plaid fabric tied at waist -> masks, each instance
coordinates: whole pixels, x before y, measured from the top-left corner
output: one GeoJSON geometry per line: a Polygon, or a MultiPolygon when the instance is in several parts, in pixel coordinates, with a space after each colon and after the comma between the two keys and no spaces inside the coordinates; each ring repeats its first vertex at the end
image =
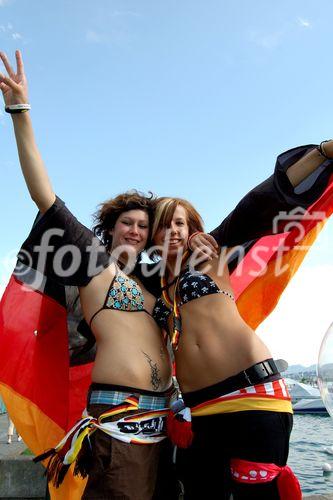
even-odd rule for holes
{"type": "MultiPolygon", "coordinates": [[[[89,400],[89,404],[104,404],[112,406],[121,404],[129,397],[133,396],[133,393],[129,392],[118,391],[100,390],[92,390],[90,394],[89,400]]],[[[138,399],[138,409],[154,410],[158,410],[169,407],[170,396],[167,395],[163,396],[154,396],[143,394],[137,394],[136,396],[138,399]]]]}

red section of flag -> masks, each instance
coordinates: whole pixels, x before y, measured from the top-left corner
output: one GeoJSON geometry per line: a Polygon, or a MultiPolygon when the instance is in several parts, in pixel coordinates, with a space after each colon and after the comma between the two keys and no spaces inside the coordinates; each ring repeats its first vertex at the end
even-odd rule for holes
{"type": "Polygon", "coordinates": [[[68,417],[67,413],[69,393],[69,362],[66,315],[66,310],[54,300],[25,286],[12,276],[2,298],[0,312],[0,333],[1,339],[0,362],[0,380],[19,394],[28,399],[56,422],[61,428],[66,429],[68,424],[68,417]]]}
{"type": "Polygon", "coordinates": [[[88,389],[91,383],[91,375],[93,363],[89,363],[89,364],[72,367],[70,368],[69,397],[68,422],[68,427],[66,430],[70,429],[82,415],[83,410],[86,406],[87,402],[87,395],[88,389]]]}
{"type": "MultiPolygon", "coordinates": [[[[289,230],[287,231],[262,237],[256,242],[248,253],[232,273],[231,278],[231,282],[236,299],[242,294],[246,294],[249,286],[256,280],[260,280],[261,276],[267,272],[267,263],[276,261],[276,273],[283,271],[283,264],[279,267],[278,260],[285,256],[297,246],[301,247],[304,239],[312,230],[316,231],[316,227],[320,222],[325,220],[330,217],[333,211],[333,175],[331,175],[327,188],[316,202],[307,209],[307,214],[300,218],[295,217],[295,223],[290,222],[289,230]]],[[[300,249],[298,255],[293,260],[293,262],[288,264],[289,268],[285,281],[285,287],[293,275],[293,268],[297,268],[304,258],[306,253],[305,249],[300,249]]],[[[278,296],[281,296],[281,289],[276,289],[278,296]]],[[[272,287],[274,285],[274,274],[271,278],[272,287]]],[[[289,221],[283,221],[286,228],[289,221]]],[[[321,228],[318,225],[318,234],[321,228]]],[[[282,224],[279,229],[283,231],[282,224]]],[[[262,320],[268,315],[266,313],[262,320]]]]}

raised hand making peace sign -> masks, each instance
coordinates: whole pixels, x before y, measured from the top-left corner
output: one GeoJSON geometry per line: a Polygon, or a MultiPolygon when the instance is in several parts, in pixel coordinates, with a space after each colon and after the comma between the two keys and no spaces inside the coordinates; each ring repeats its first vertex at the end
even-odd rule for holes
{"type": "Polygon", "coordinates": [[[6,106],[17,104],[24,104],[28,103],[28,91],[27,80],[25,76],[23,62],[21,54],[19,50],[15,51],[16,61],[16,74],[13,70],[5,53],[0,52],[0,57],[7,72],[8,76],[5,75],[0,72],[0,88],[2,92],[4,100],[6,106]]]}

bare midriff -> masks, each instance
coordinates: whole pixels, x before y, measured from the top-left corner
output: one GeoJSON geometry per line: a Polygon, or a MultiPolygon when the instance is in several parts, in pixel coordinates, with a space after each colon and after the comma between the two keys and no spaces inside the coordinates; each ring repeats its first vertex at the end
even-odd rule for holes
{"type": "MultiPolygon", "coordinates": [[[[210,294],[193,300],[181,306],[182,330],[178,349],[175,354],[176,361],[177,377],[182,392],[189,392],[204,388],[224,380],[257,363],[271,357],[270,351],[256,334],[244,321],[238,311],[236,303],[225,294],[210,294]]],[[[232,292],[228,273],[226,271],[222,277],[214,276],[214,272],[208,272],[212,279],[216,282],[220,289],[232,292]]]]}
{"type": "MultiPolygon", "coordinates": [[[[97,351],[92,374],[92,382],[126,386],[152,391],[160,392],[169,388],[172,380],[172,368],[170,359],[161,330],[150,315],[143,311],[132,312],[109,309],[104,309],[95,316],[90,327],[96,338],[97,351]]],[[[80,289],[80,295],[83,312],[88,323],[93,314],[102,307],[114,273],[111,266],[98,276],[92,279],[88,286],[80,289]]],[[[150,313],[156,300],[140,285],[145,296],[145,306],[150,313]]]]}

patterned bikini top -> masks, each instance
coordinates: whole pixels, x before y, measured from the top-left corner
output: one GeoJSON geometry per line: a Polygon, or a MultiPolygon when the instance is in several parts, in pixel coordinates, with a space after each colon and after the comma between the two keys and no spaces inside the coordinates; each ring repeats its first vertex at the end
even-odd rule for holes
{"type": "Polygon", "coordinates": [[[111,309],[120,311],[135,312],[145,312],[150,315],[150,314],[144,307],[144,296],[140,287],[136,281],[120,273],[117,267],[116,269],[116,274],[113,279],[108,290],[103,306],[94,313],[90,320],[89,327],[98,313],[105,309],[111,309]]]}
{"type": "MultiPolygon", "coordinates": [[[[213,294],[222,294],[234,301],[235,300],[233,294],[225,290],[219,288],[212,278],[206,274],[190,269],[188,265],[181,275],[177,283],[175,292],[177,297],[178,306],[181,306],[196,299],[213,294]]],[[[153,316],[160,327],[168,331],[168,319],[173,310],[172,304],[163,297],[159,297],[156,302],[153,312],[153,316]]]]}

